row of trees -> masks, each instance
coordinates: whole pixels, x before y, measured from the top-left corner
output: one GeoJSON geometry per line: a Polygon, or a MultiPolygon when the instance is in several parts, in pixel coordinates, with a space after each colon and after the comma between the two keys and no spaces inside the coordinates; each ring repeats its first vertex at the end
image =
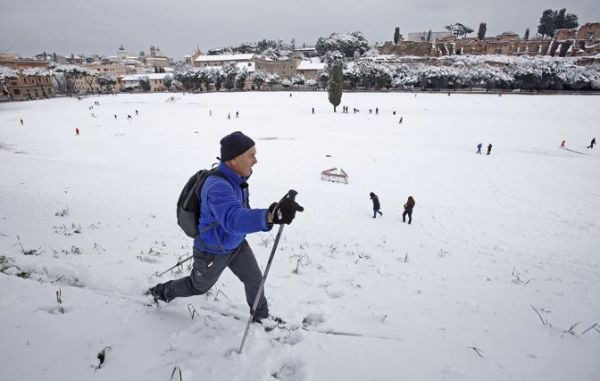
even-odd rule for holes
{"type": "MultiPolygon", "coordinates": [[[[510,61],[501,67],[490,65],[486,63],[456,60],[448,66],[434,66],[422,64],[392,64],[378,63],[368,60],[362,60],[342,70],[343,79],[354,89],[382,89],[405,88],[436,89],[455,89],[468,88],[546,90],[600,90],[600,65],[585,67],[576,66],[566,61],[539,59],[519,58],[510,61]]],[[[318,81],[321,86],[331,88],[333,67],[329,65],[326,69],[319,73],[318,81]]]]}
{"type": "Polygon", "coordinates": [[[219,67],[210,67],[198,68],[187,65],[176,68],[174,77],[175,81],[173,84],[175,88],[191,91],[200,91],[207,90],[212,87],[217,90],[225,89],[230,90],[244,90],[247,81],[250,81],[258,91],[266,84],[272,87],[279,85],[286,87],[299,86],[303,85],[314,86],[318,85],[315,80],[306,80],[301,74],[297,74],[288,79],[279,77],[277,74],[271,74],[258,71],[253,73],[249,73],[246,68],[240,68],[236,65],[232,63],[219,67]]]}

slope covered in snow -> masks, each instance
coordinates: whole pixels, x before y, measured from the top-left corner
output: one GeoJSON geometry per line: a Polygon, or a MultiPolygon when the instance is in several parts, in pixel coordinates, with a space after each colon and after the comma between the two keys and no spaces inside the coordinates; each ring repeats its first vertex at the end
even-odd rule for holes
{"type": "MultiPolygon", "coordinates": [[[[600,378],[596,360],[600,342],[600,260],[598,256],[600,203],[599,148],[585,148],[598,132],[599,96],[555,96],[344,93],[341,104],[360,109],[359,114],[334,113],[322,93],[144,94],[0,104],[0,324],[0,363],[2,378],[28,380],[132,379],[168,380],[174,370],[186,379],[253,380],[541,379],[552,380],[600,378]],[[191,244],[175,223],[175,204],[181,187],[195,170],[211,166],[219,152],[219,138],[240,129],[257,141],[258,161],[250,183],[251,205],[265,208],[293,187],[305,209],[284,232],[265,288],[272,312],[286,320],[290,329],[266,332],[253,324],[243,354],[231,352],[239,346],[248,312],[241,283],[227,270],[208,295],[179,299],[157,309],[145,306],[141,293],[156,282],[188,273],[186,266],[157,280],[156,275],[190,254],[191,244]],[[321,181],[320,172],[337,166],[349,174],[349,185],[321,181]],[[401,222],[402,206],[410,194],[417,200],[411,226],[401,222]],[[373,220],[369,192],[378,193],[384,216],[373,220]],[[474,154],[479,142],[484,144],[484,155],[474,154]],[[104,350],[105,360],[100,368],[97,355],[104,350]],[[485,155],[486,144],[493,143],[491,155],[485,155]],[[568,150],[558,148],[563,139],[568,150]]],[[[265,267],[276,229],[248,236],[260,266],[265,267]]]]}

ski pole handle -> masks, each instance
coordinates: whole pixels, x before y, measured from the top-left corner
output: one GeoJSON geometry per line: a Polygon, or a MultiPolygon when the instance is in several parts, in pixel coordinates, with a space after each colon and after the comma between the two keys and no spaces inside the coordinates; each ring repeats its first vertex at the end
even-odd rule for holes
{"type": "MultiPolygon", "coordinates": [[[[290,199],[291,201],[295,202],[295,199],[298,194],[298,192],[292,189],[290,189],[284,198],[286,197],[290,199]]],[[[296,203],[297,208],[296,209],[301,212],[304,211],[304,208],[298,204],[296,203]]]]}

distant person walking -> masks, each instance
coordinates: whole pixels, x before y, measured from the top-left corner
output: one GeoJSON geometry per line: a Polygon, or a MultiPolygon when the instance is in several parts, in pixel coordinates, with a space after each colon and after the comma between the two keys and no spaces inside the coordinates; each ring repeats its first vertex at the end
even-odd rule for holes
{"type": "Polygon", "coordinates": [[[596,143],[596,141],[594,137],[591,141],[590,145],[586,148],[590,148],[593,149],[593,147],[596,143]]]}
{"type": "Polygon", "coordinates": [[[312,108],[312,114],[316,113],[315,112],[315,108],[313,106],[312,108]]]}
{"type": "Polygon", "coordinates": [[[407,224],[411,224],[412,220],[412,215],[413,209],[415,205],[415,201],[413,197],[409,196],[406,203],[404,205],[404,211],[402,216],[403,218],[403,222],[407,222],[405,221],[407,215],[409,219],[407,224]]]}
{"type": "Polygon", "coordinates": [[[487,150],[487,155],[490,155],[492,147],[492,146],[491,142],[489,145],[488,143],[487,150]]]}
{"type": "Polygon", "coordinates": [[[21,117],[20,122],[21,126],[25,125],[24,124],[24,122],[22,118],[21,117]]]}
{"type": "Polygon", "coordinates": [[[560,143],[560,148],[565,148],[566,140],[562,140],[561,145],[560,143]]]}
{"type": "Polygon", "coordinates": [[[482,144],[483,143],[479,143],[477,146],[477,152],[475,153],[480,154],[481,154],[482,144]]]}
{"type": "Polygon", "coordinates": [[[403,117],[400,117],[399,122],[399,124],[402,124],[403,120],[403,117]]]}
{"type": "Polygon", "coordinates": [[[75,130],[77,137],[80,133],[80,131],[77,127],[75,130]]]}
{"type": "Polygon", "coordinates": [[[377,214],[378,214],[382,216],[382,212],[380,210],[380,203],[377,195],[372,192],[370,192],[370,199],[372,200],[373,206],[373,211],[374,213],[372,218],[376,218],[377,214]]]}

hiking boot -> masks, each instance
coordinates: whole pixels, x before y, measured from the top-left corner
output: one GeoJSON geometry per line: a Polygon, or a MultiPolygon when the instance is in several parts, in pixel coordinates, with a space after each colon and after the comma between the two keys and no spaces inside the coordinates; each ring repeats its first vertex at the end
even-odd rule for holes
{"type": "Polygon", "coordinates": [[[254,314],[252,321],[253,323],[257,323],[262,324],[262,320],[269,318],[270,315],[269,314],[268,310],[264,310],[266,311],[258,311],[255,313],[254,314]]]}
{"type": "Polygon", "coordinates": [[[144,295],[150,296],[155,304],[158,304],[158,301],[167,302],[162,295],[162,294],[159,289],[160,284],[150,288],[144,292],[144,295]]]}
{"type": "Polygon", "coordinates": [[[261,324],[266,332],[270,332],[277,328],[286,328],[286,322],[282,319],[278,317],[272,315],[268,315],[267,317],[260,319],[256,319],[256,316],[253,320],[254,324],[255,323],[261,324]]]}

